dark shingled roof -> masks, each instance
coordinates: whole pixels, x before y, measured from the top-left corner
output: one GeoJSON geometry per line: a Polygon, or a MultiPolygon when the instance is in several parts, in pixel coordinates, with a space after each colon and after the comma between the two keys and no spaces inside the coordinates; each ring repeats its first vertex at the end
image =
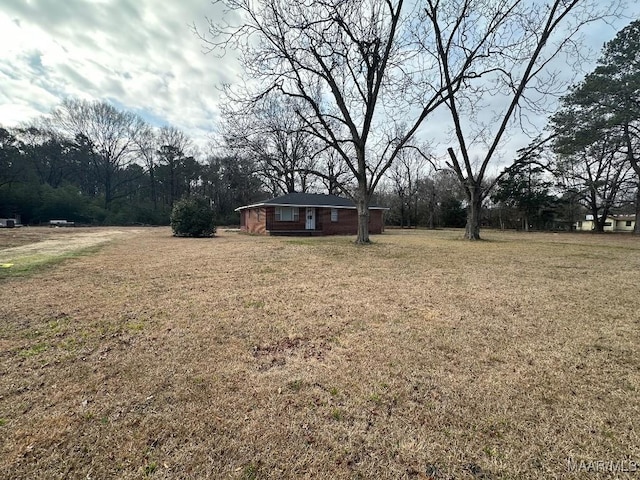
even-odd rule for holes
{"type": "MultiPolygon", "coordinates": [[[[285,195],[246,206],[240,207],[237,210],[260,206],[287,206],[310,207],[350,208],[355,210],[355,205],[352,200],[334,195],[303,193],[290,193],[285,195]]],[[[370,209],[384,209],[371,204],[370,209]]]]}

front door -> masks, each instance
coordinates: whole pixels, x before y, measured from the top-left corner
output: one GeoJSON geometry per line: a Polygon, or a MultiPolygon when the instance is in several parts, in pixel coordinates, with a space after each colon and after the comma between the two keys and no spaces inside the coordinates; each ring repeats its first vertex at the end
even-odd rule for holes
{"type": "Polygon", "coordinates": [[[307,207],[306,210],[306,229],[309,230],[315,230],[316,226],[315,217],[315,208],[311,207],[307,207]]]}

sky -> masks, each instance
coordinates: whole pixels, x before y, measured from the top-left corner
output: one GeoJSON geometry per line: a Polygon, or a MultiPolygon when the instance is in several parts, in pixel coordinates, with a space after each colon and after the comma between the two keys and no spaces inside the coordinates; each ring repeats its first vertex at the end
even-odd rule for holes
{"type": "Polygon", "coordinates": [[[202,42],[192,31],[192,24],[205,27],[205,16],[215,16],[215,7],[206,0],[155,1],[147,0],[1,0],[0,9],[0,125],[13,126],[49,112],[66,97],[108,101],[118,108],[137,113],[154,125],[171,125],[183,130],[197,140],[203,140],[212,129],[218,112],[219,84],[233,80],[239,74],[229,59],[223,60],[203,53],[202,42]]]}
{"type": "MultiPolygon", "coordinates": [[[[192,32],[193,23],[203,29],[207,16],[215,20],[219,11],[207,0],[2,0],[0,6],[0,126],[11,127],[48,113],[66,97],[108,101],[118,108],[136,113],[155,126],[169,125],[177,127],[192,137],[197,144],[204,145],[208,136],[214,131],[219,111],[220,84],[238,82],[242,73],[231,58],[220,58],[204,53],[202,41],[192,32]]],[[[633,1],[625,19],[592,27],[587,33],[587,42],[597,51],[634,17],[640,18],[640,8],[633,1]]]]}

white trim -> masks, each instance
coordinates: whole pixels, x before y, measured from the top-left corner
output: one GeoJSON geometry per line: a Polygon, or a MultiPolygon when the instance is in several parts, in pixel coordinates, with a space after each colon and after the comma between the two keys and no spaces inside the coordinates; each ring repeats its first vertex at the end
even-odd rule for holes
{"type": "MultiPolygon", "coordinates": [[[[249,205],[236,208],[234,211],[238,211],[251,208],[271,206],[276,207],[296,207],[305,208],[309,207],[318,208],[327,208],[346,209],[350,209],[354,210],[357,208],[354,206],[348,206],[326,205],[318,205],[296,204],[265,203],[257,203],[255,204],[249,205]]],[[[369,210],[391,210],[387,207],[376,207],[378,206],[371,207],[370,205],[369,210]]]]}

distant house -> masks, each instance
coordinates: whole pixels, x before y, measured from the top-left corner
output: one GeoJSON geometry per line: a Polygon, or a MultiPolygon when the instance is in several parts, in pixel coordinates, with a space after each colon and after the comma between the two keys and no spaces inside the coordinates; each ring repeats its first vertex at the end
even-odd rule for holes
{"type": "Polygon", "coordinates": [[[10,218],[0,218],[0,228],[14,228],[16,225],[16,219],[10,218]]]}
{"type": "MultiPolygon", "coordinates": [[[[291,193],[279,197],[250,205],[240,207],[235,210],[240,212],[241,230],[248,233],[271,235],[330,235],[341,234],[348,235],[357,233],[357,215],[356,206],[351,200],[333,195],[298,193],[291,193]]],[[[378,234],[384,232],[384,212],[389,209],[376,206],[370,206],[369,233],[378,234]]]]}
{"type": "MultiPolygon", "coordinates": [[[[633,232],[635,225],[635,215],[608,215],[604,224],[604,232],[633,232]]],[[[593,215],[586,215],[585,220],[576,222],[575,226],[575,230],[580,231],[593,231],[595,228],[595,224],[593,215]]]]}

